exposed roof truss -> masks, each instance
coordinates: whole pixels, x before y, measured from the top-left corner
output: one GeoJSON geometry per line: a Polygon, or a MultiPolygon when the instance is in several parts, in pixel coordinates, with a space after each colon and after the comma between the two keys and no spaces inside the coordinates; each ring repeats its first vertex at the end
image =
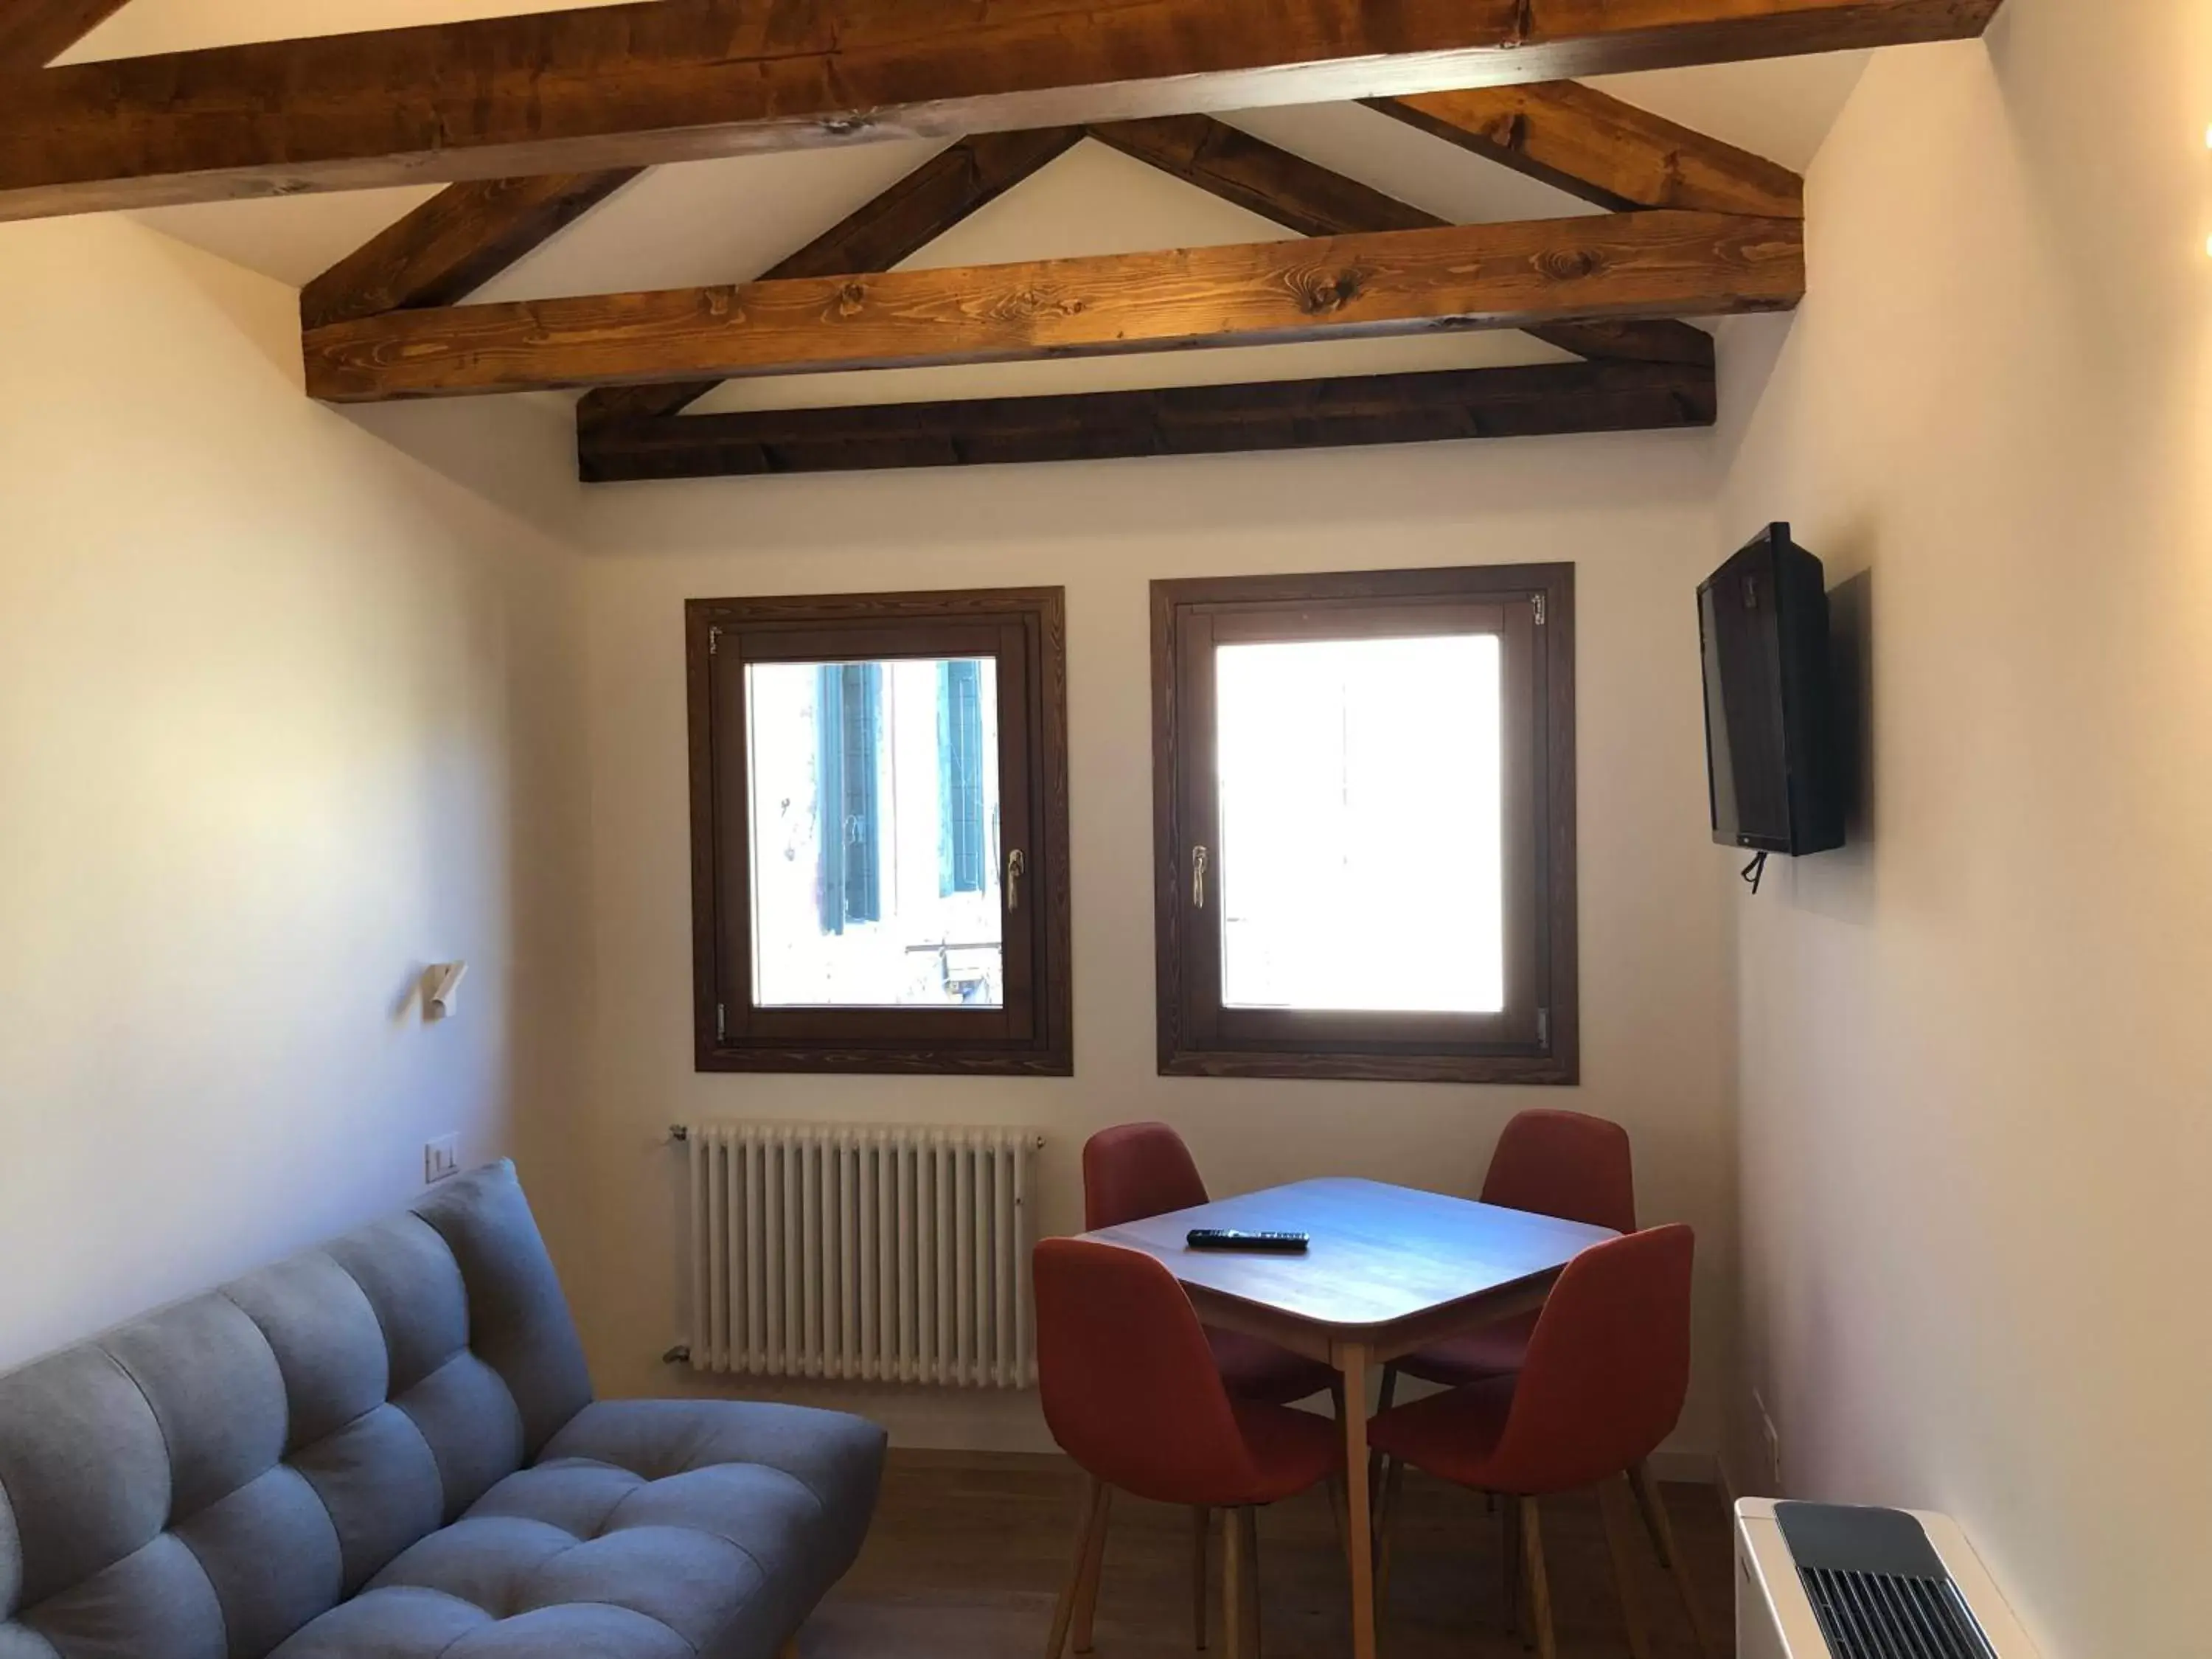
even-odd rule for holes
{"type": "Polygon", "coordinates": [[[113,9],[117,0],[0,0],[0,217],[443,179],[457,181],[307,286],[301,301],[308,390],[333,402],[589,386],[578,408],[581,471],[591,480],[1259,448],[1710,423],[1715,410],[1712,339],[1680,319],[1795,306],[1804,288],[1802,183],[1792,172],[1560,76],[1978,34],[2002,0],[1414,0],[1385,8],[1334,0],[1000,0],[981,15],[962,0],[792,0],[773,6],[674,0],[36,70],[113,9]],[[465,298],[655,162],[871,137],[966,135],[757,280],[720,287],[480,305],[465,298]],[[724,378],[1466,329],[1522,327],[1580,362],[1146,391],[700,416],[682,412],[724,378]],[[1088,137],[1298,233],[1303,240],[946,270],[898,270],[914,252],[1088,137]],[[1346,97],[1608,210],[1605,215],[1459,227],[1212,118],[1216,108],[1346,97]]]}
{"type": "MultiPolygon", "coordinates": [[[[404,183],[583,173],[884,137],[944,137],[1160,115],[1399,95],[1980,34],[2002,0],[996,0],[982,8],[968,0],[653,0],[639,3],[54,67],[0,86],[0,219],[404,183]]],[[[6,0],[32,16],[88,17],[100,0],[6,0]]]]}

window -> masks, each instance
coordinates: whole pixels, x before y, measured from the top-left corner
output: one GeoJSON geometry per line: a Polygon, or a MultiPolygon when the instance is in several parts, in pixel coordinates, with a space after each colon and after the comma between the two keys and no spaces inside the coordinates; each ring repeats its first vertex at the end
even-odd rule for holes
{"type": "Polygon", "coordinates": [[[1165,1073],[1529,1083],[1577,1081],[1571,566],[1547,565],[1158,582],[1153,585],[1159,1061],[1165,1073]]]}
{"type": "Polygon", "coordinates": [[[1064,662],[1060,591],[1054,590],[691,601],[687,611],[691,701],[696,1061],[701,1069],[1066,1073],[1071,1070],[1064,662]]]}

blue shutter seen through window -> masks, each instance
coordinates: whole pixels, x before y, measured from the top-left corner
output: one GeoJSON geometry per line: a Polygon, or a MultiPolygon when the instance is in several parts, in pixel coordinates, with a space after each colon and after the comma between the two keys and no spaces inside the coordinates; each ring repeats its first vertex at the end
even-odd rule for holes
{"type": "Polygon", "coordinates": [[[984,890],[983,754],[981,662],[953,659],[939,665],[939,707],[941,894],[984,890]]]}
{"type": "Polygon", "coordinates": [[[824,933],[842,933],[847,922],[880,920],[878,778],[881,732],[881,668],[874,663],[823,665],[817,672],[817,726],[818,763],[817,814],[820,859],[820,921],[824,933]]]}

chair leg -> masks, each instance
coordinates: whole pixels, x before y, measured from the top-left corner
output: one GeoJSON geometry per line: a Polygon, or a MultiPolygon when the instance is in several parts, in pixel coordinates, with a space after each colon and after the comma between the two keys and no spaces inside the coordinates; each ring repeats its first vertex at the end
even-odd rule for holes
{"type": "MultiPolygon", "coordinates": [[[[1392,1408],[1400,1370],[1395,1364],[1386,1364],[1383,1369],[1378,1393],[1377,1415],[1392,1408]]],[[[1379,1494],[1385,1474],[1385,1460],[1382,1452],[1370,1450],[1369,1463],[1369,1491],[1379,1494]]]]}
{"type": "Polygon", "coordinates": [[[1639,1461],[1628,1473],[1628,1480],[1642,1510],[1660,1560],[1668,1569],[1702,1659],[1714,1659],[1715,1648],[1698,1607],[1687,1571],[1674,1540],[1663,1497],[1646,1463],[1639,1461]]]}
{"type": "Polygon", "coordinates": [[[1238,1511],[1243,1535],[1243,1553],[1245,1566],[1242,1588],[1248,1615],[1249,1659],[1262,1659],[1261,1571],[1256,1520],[1257,1508],[1247,1507],[1238,1511]]]}
{"type": "Polygon", "coordinates": [[[1392,1560],[1392,1528],[1395,1522],[1404,1467],[1401,1460],[1390,1460],[1388,1474],[1378,1498],[1375,1534],[1376,1562],[1373,1594],[1377,1621],[1381,1621],[1386,1613],[1392,1560]]]}
{"type": "Polygon", "coordinates": [[[1348,1498],[1346,1485],[1340,1474],[1332,1474],[1325,1482],[1324,1493],[1340,1553],[1349,1561],[1348,1498]]]}
{"type": "Polygon", "coordinates": [[[1672,1568],[1671,1531],[1659,1503],[1656,1485],[1651,1481],[1647,1462],[1639,1461],[1626,1472],[1626,1477],[1656,1555],[1663,1567],[1672,1568]]]}
{"type": "Polygon", "coordinates": [[[1244,1659],[1245,1619],[1243,1581],[1249,1571],[1245,1557],[1243,1531],[1237,1510],[1227,1509],[1221,1511],[1224,1534],[1222,1588],[1224,1659],[1244,1659]]]}
{"type": "Polygon", "coordinates": [[[1632,1524],[1621,1508],[1628,1500],[1625,1475],[1618,1481],[1610,1478],[1600,1483],[1598,1492],[1601,1516],[1621,1609],[1628,1648],[1633,1659],[1650,1659],[1650,1649],[1642,1601],[1633,1582],[1633,1572],[1628,1549],[1628,1534],[1632,1524]]]}
{"type": "Polygon", "coordinates": [[[1103,1534],[1109,1490],[1102,1480],[1091,1477],[1086,1486],[1073,1564],[1058,1600],[1044,1659],[1060,1659],[1093,1557],[1093,1534],[1103,1534]]]}
{"type": "Polygon", "coordinates": [[[1539,1659],[1557,1659],[1549,1588],[1542,1544],[1539,1500],[1531,1495],[1517,1498],[1525,1566],[1530,1620],[1534,1626],[1539,1659]]]}
{"type": "Polygon", "coordinates": [[[1528,1635],[1526,1616],[1526,1597],[1522,1595],[1522,1532],[1517,1501],[1508,1499],[1504,1507],[1500,1528],[1503,1583],[1504,1624],[1507,1629],[1525,1642],[1528,1635]]]}
{"type": "Polygon", "coordinates": [[[1090,1532],[1089,1548],[1078,1589],[1073,1615],[1072,1647],[1077,1655],[1086,1655],[1093,1651],[1092,1626],[1102,1575],[1104,1550],[1109,1529],[1112,1488],[1101,1483],[1095,1525],[1090,1532]]]}
{"type": "Polygon", "coordinates": [[[1207,1605],[1209,1585],[1209,1548],[1212,1513],[1208,1507],[1193,1507],[1193,1607],[1195,1649],[1201,1651],[1206,1648],[1208,1616],[1207,1605]]]}

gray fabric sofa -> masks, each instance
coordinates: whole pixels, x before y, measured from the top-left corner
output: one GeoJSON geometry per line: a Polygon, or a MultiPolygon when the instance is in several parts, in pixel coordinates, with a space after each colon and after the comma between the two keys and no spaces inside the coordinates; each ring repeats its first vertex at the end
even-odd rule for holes
{"type": "Polygon", "coordinates": [[[0,1659],[770,1659],[855,1557],[872,1516],[884,1446],[877,1426],[842,1414],[742,1401],[593,1401],[580,1344],[513,1166],[501,1164],[445,1183],[404,1213],[0,1378],[0,1659]]]}

